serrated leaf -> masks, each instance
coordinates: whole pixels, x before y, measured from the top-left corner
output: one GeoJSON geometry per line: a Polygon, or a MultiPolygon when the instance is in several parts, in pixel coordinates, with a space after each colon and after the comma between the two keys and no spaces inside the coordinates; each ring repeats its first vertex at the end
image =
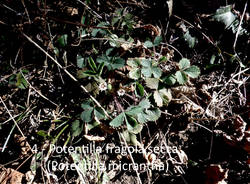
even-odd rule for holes
{"type": "Polygon", "coordinates": [[[163,105],[163,101],[159,92],[158,91],[154,91],[154,92],[153,96],[156,103],[158,107],[162,107],[163,105]]]}
{"type": "Polygon", "coordinates": [[[117,127],[121,126],[124,120],[125,116],[124,112],[121,113],[109,123],[111,125],[109,126],[117,127]]]}
{"type": "Polygon", "coordinates": [[[90,108],[92,109],[87,109],[82,112],[81,114],[81,118],[84,122],[88,123],[91,122],[92,118],[92,113],[94,108],[90,108]]]}
{"type": "Polygon", "coordinates": [[[189,59],[185,58],[182,58],[179,62],[179,66],[181,70],[184,69],[188,68],[189,66],[190,68],[190,63],[189,59]]]}
{"type": "Polygon", "coordinates": [[[184,70],[184,71],[188,76],[192,78],[196,78],[200,75],[200,71],[199,67],[195,66],[192,66],[184,70]]]}
{"type": "Polygon", "coordinates": [[[188,79],[185,73],[181,71],[177,71],[175,74],[175,76],[177,80],[178,83],[181,84],[181,85],[186,83],[188,79]]]}
{"type": "Polygon", "coordinates": [[[135,116],[140,113],[143,112],[143,108],[139,106],[132,106],[128,108],[125,113],[128,115],[133,116],[135,116]]]}
{"type": "Polygon", "coordinates": [[[76,121],[72,122],[71,128],[72,136],[73,137],[79,136],[82,132],[83,130],[83,124],[82,126],[79,120],[74,120],[76,121]]]}
{"type": "Polygon", "coordinates": [[[164,80],[164,82],[168,85],[174,85],[176,83],[176,79],[174,75],[172,74],[168,75],[164,80]]]}
{"type": "Polygon", "coordinates": [[[142,107],[143,109],[147,109],[151,107],[151,104],[149,100],[147,99],[145,99],[141,101],[138,106],[142,107]]]}
{"type": "Polygon", "coordinates": [[[160,45],[160,44],[162,41],[163,40],[161,36],[157,36],[154,40],[154,46],[156,46],[160,45]]]}
{"type": "Polygon", "coordinates": [[[158,89],[159,83],[159,79],[155,78],[146,78],[145,83],[146,81],[146,86],[151,89],[158,89]]]}
{"type": "Polygon", "coordinates": [[[157,108],[156,108],[152,110],[146,110],[146,117],[148,120],[149,121],[155,121],[159,119],[161,115],[161,111],[157,108]]]}
{"type": "Polygon", "coordinates": [[[137,80],[141,77],[141,73],[139,68],[135,68],[131,70],[128,75],[129,77],[130,78],[136,80],[137,80]]]}
{"type": "Polygon", "coordinates": [[[145,113],[141,113],[137,115],[137,118],[139,123],[146,123],[148,120],[145,113]]]}
{"type": "Polygon", "coordinates": [[[150,41],[145,41],[144,46],[147,48],[152,48],[153,47],[153,43],[150,41]]]}

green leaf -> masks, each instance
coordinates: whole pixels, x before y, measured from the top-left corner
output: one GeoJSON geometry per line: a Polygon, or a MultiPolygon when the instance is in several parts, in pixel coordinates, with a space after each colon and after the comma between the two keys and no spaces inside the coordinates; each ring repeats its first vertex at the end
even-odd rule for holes
{"type": "Polygon", "coordinates": [[[112,67],[113,71],[114,69],[118,69],[124,67],[125,63],[125,60],[121,58],[115,58],[112,63],[112,65],[111,63],[112,67]]]}
{"type": "Polygon", "coordinates": [[[151,104],[149,100],[147,99],[145,99],[141,101],[138,106],[142,107],[143,109],[147,109],[151,107],[151,104]]]}
{"type": "Polygon", "coordinates": [[[160,45],[160,44],[162,41],[163,40],[161,36],[157,36],[154,40],[154,46],[156,46],[160,45]]]}
{"type": "Polygon", "coordinates": [[[100,77],[103,71],[104,66],[104,62],[102,62],[102,63],[98,65],[97,72],[100,77]]]}
{"type": "Polygon", "coordinates": [[[102,120],[100,119],[105,119],[105,114],[101,108],[99,107],[95,107],[94,111],[94,115],[97,119],[102,120]]]}
{"type": "Polygon", "coordinates": [[[41,137],[45,138],[49,135],[48,134],[47,132],[43,130],[39,130],[37,133],[37,135],[41,136],[41,137]]]}
{"type": "Polygon", "coordinates": [[[146,67],[150,67],[152,65],[150,60],[148,59],[142,59],[141,64],[142,66],[146,67]]]}
{"type": "Polygon", "coordinates": [[[177,71],[175,74],[176,80],[177,78],[178,83],[182,85],[186,83],[188,79],[186,75],[183,71],[177,71]]]}
{"type": "Polygon", "coordinates": [[[141,131],[143,127],[142,125],[137,122],[135,118],[130,116],[126,116],[125,119],[127,127],[127,130],[132,133],[136,134],[140,132],[141,132],[141,131]]]}
{"type": "Polygon", "coordinates": [[[140,63],[141,62],[137,59],[128,59],[127,61],[127,65],[133,68],[135,68],[139,67],[140,63]]]}
{"type": "Polygon", "coordinates": [[[84,122],[88,123],[91,122],[92,118],[92,113],[94,108],[92,107],[91,109],[87,109],[82,112],[81,114],[81,118],[84,122]]]}
{"type": "Polygon", "coordinates": [[[146,67],[143,67],[141,70],[141,72],[143,75],[144,76],[147,78],[151,77],[152,76],[152,72],[150,68],[146,67]]]}
{"type": "Polygon", "coordinates": [[[158,67],[152,67],[152,72],[154,77],[156,78],[160,78],[162,74],[162,70],[158,67]]]}
{"type": "Polygon", "coordinates": [[[136,90],[137,94],[141,95],[139,96],[144,96],[144,88],[140,83],[136,82],[136,90]]]}
{"type": "Polygon", "coordinates": [[[164,82],[168,85],[174,85],[176,83],[176,79],[174,75],[172,74],[168,75],[165,79],[164,77],[164,82]]]}
{"type": "Polygon", "coordinates": [[[65,34],[61,36],[60,36],[57,41],[59,45],[59,46],[64,47],[68,44],[67,43],[68,36],[69,35],[65,34]]]}
{"type": "Polygon", "coordinates": [[[138,122],[144,124],[142,123],[146,123],[148,120],[145,113],[139,113],[137,116],[138,122]]]}
{"type": "Polygon", "coordinates": [[[138,114],[143,112],[143,108],[139,106],[130,106],[126,111],[125,113],[128,115],[132,116],[136,116],[138,114]]]}
{"type": "Polygon", "coordinates": [[[82,126],[79,120],[75,120],[74,123],[73,121],[71,127],[72,137],[77,137],[78,136],[82,133],[83,129],[83,124],[82,126]]]}
{"type": "Polygon", "coordinates": [[[139,68],[133,68],[129,73],[128,75],[130,79],[138,80],[141,76],[141,73],[139,68]]]}
{"type": "Polygon", "coordinates": [[[125,117],[125,113],[123,112],[121,113],[109,123],[111,125],[109,126],[117,127],[121,126],[123,122],[125,117]]]}
{"type": "Polygon", "coordinates": [[[184,40],[188,43],[189,48],[194,48],[195,44],[198,43],[198,39],[190,34],[188,30],[183,36],[184,40]]]}
{"type": "Polygon", "coordinates": [[[86,63],[85,65],[85,60],[84,59],[81,55],[77,55],[77,66],[78,68],[82,68],[85,67],[86,63]]]}
{"type": "Polygon", "coordinates": [[[190,63],[189,59],[185,58],[182,58],[179,62],[179,66],[181,70],[185,69],[189,67],[190,67],[190,63]]]}
{"type": "Polygon", "coordinates": [[[155,78],[146,78],[145,82],[146,80],[146,86],[151,89],[158,89],[159,83],[159,79],[155,78]]]}
{"type": "Polygon", "coordinates": [[[153,47],[153,43],[150,41],[145,41],[144,46],[147,48],[152,48],[153,47]]]}
{"type": "Polygon", "coordinates": [[[28,86],[29,85],[25,78],[23,76],[21,72],[19,72],[16,76],[16,81],[17,79],[16,86],[21,89],[26,89],[28,86]]]}
{"type": "Polygon", "coordinates": [[[184,70],[184,71],[188,76],[192,78],[196,78],[200,75],[200,71],[199,67],[195,66],[192,66],[184,70]]]}
{"type": "Polygon", "coordinates": [[[218,9],[217,9],[215,14],[212,18],[218,22],[220,22],[224,24],[226,28],[232,25],[233,22],[235,21],[236,17],[231,11],[232,7],[231,5],[227,5],[229,6],[222,7],[218,9]]]}
{"type": "Polygon", "coordinates": [[[93,72],[94,70],[96,72],[97,71],[97,67],[92,57],[91,56],[88,58],[88,62],[93,72]]]}
{"type": "Polygon", "coordinates": [[[124,59],[118,57],[114,57],[112,58],[107,55],[107,52],[106,55],[104,55],[100,57],[97,58],[97,62],[100,63],[102,63],[103,61],[104,65],[109,69],[107,70],[112,70],[122,68],[125,64],[125,63],[124,59]]]}
{"type": "Polygon", "coordinates": [[[146,113],[147,115],[146,116],[149,122],[150,121],[155,121],[159,119],[161,115],[161,111],[157,108],[156,108],[152,110],[147,110],[146,113]]]}

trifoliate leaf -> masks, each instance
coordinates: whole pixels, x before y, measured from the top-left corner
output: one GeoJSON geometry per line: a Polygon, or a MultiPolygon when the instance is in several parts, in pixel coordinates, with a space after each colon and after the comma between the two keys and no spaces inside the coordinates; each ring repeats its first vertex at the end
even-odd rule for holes
{"type": "Polygon", "coordinates": [[[128,73],[129,78],[136,80],[138,80],[140,78],[141,74],[140,69],[138,68],[133,68],[129,73],[129,75],[128,73]]]}
{"type": "Polygon", "coordinates": [[[190,77],[193,78],[197,78],[200,74],[200,69],[196,66],[192,66],[188,68],[183,71],[190,77]]]}
{"type": "Polygon", "coordinates": [[[188,79],[186,75],[183,71],[177,71],[175,74],[175,76],[179,84],[181,84],[181,85],[186,83],[188,79]]]}
{"type": "Polygon", "coordinates": [[[71,128],[72,136],[73,137],[79,136],[82,132],[83,130],[83,124],[82,126],[79,120],[74,120],[76,121],[72,122],[71,128]]]}
{"type": "Polygon", "coordinates": [[[159,83],[159,79],[155,78],[146,78],[145,82],[146,80],[146,86],[151,89],[158,89],[159,83]]]}
{"type": "Polygon", "coordinates": [[[124,120],[125,116],[124,112],[121,113],[114,119],[109,123],[111,125],[109,126],[117,127],[121,126],[124,120]]]}
{"type": "Polygon", "coordinates": [[[179,66],[181,70],[185,69],[189,67],[190,67],[190,63],[189,59],[185,58],[182,58],[179,62],[179,66]]]}

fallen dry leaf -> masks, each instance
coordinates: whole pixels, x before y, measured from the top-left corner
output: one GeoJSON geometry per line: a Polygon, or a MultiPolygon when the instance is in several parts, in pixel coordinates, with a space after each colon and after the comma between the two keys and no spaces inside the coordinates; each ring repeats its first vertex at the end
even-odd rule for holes
{"type": "Polygon", "coordinates": [[[2,168],[0,174],[0,183],[3,184],[20,184],[22,183],[22,179],[24,176],[24,174],[15,170],[10,168],[6,169],[7,168],[2,168]]]}
{"type": "Polygon", "coordinates": [[[222,169],[220,165],[210,165],[206,170],[206,180],[205,184],[227,184],[225,180],[226,178],[227,180],[227,177],[228,169],[222,169]]]}

